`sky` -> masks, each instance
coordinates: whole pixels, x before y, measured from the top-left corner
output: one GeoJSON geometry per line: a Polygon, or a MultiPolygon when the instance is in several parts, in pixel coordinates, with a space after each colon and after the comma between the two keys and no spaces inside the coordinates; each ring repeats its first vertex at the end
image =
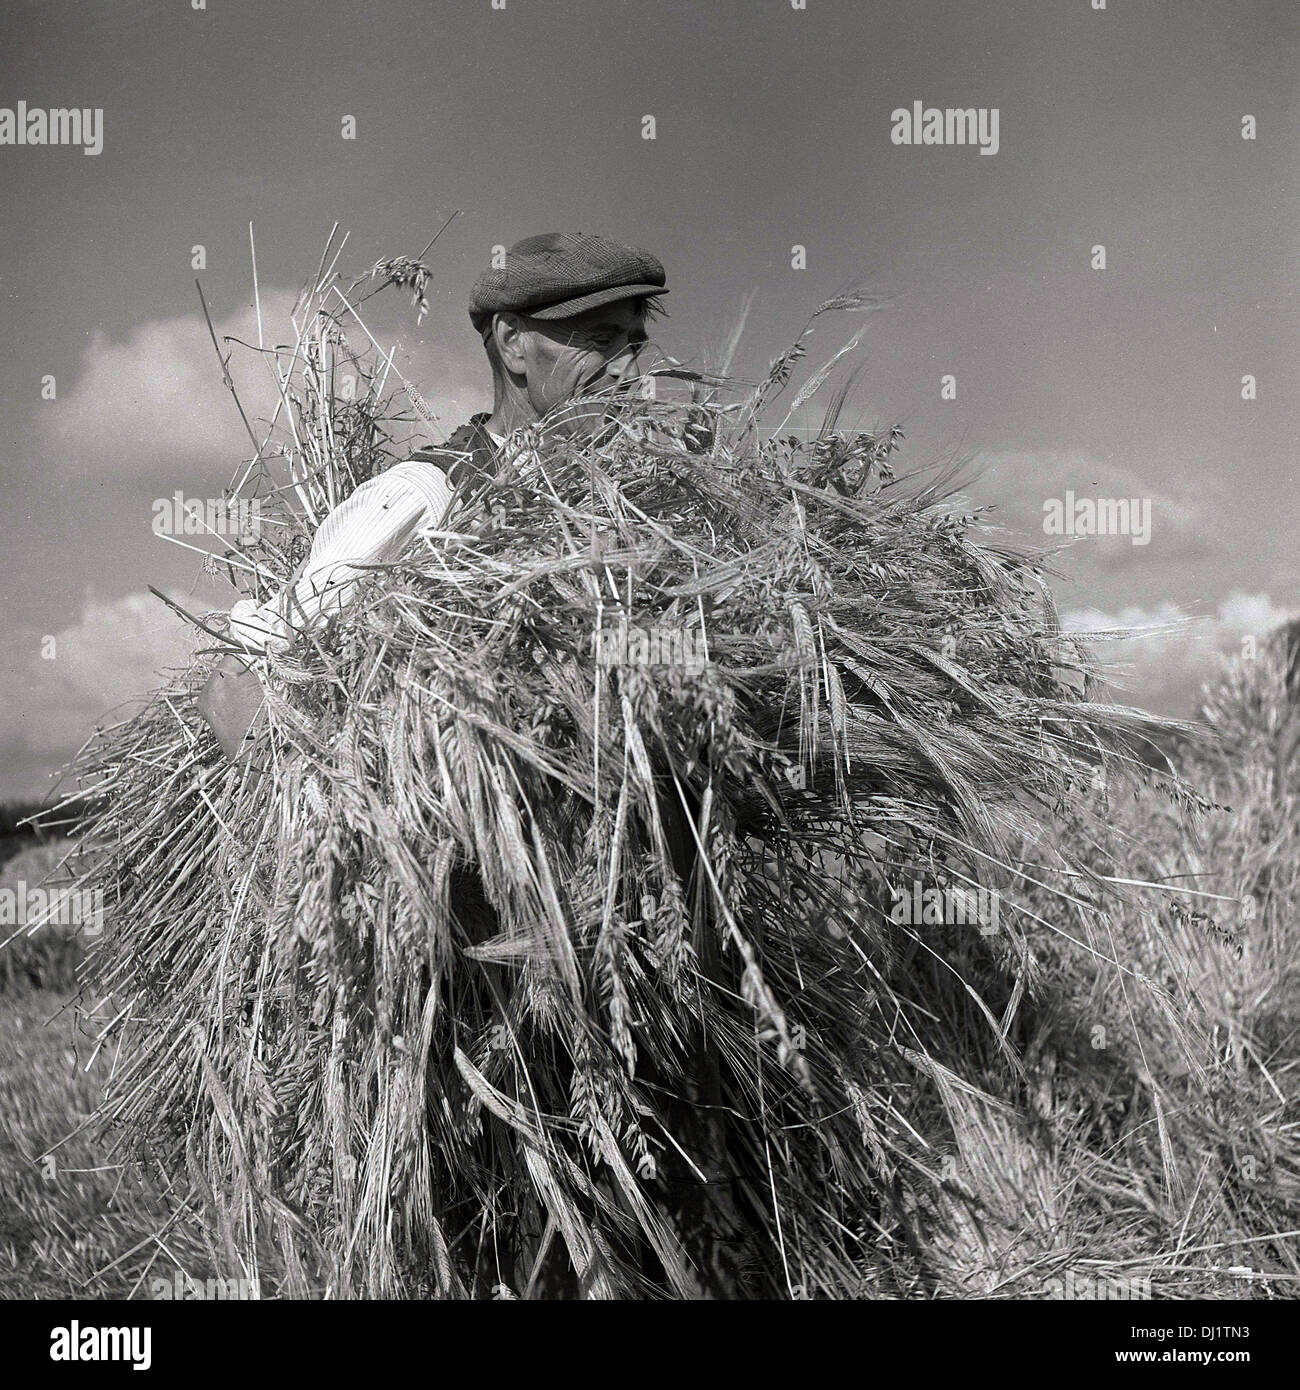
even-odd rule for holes
{"type": "MultiPolygon", "coordinates": [[[[497,246],[556,228],[602,233],[653,250],[668,268],[668,316],[655,330],[673,356],[706,362],[751,303],[736,370],[761,373],[822,300],[859,281],[891,300],[870,323],[849,422],[904,426],[903,469],[961,455],[976,464],[967,492],[997,524],[1038,545],[1054,498],[1131,499],[1150,535],[1078,535],[1057,559],[1059,605],[1076,627],[1193,625],[1110,648],[1120,689],[1137,704],[1188,714],[1220,657],[1300,608],[1297,477],[1300,7],[1291,0],[1061,0],[487,0],[7,0],[0,64],[0,139],[5,108],[102,109],[102,150],[0,143],[0,800],[39,794],[100,718],[155,684],[157,669],[183,661],[194,638],[148,591],[150,584],[201,608],[227,606],[237,595],[150,529],[159,497],[218,495],[250,451],[199,308],[197,277],[220,336],[255,338],[249,226],[253,225],[263,322],[273,337],[336,221],[349,236],[340,267],[360,274],[381,258],[416,253],[456,213],[428,256],[434,279],[422,324],[399,293],[378,296],[367,322],[450,430],[489,401],[487,367],[464,310],[470,285],[497,246]],[[915,104],[998,111],[998,148],[895,144],[893,112],[915,104]]],[[[268,400],[256,362],[236,354],[230,372],[251,416],[268,400]]],[[[830,355],[858,325],[836,324],[812,338],[811,365],[830,355]]]]}

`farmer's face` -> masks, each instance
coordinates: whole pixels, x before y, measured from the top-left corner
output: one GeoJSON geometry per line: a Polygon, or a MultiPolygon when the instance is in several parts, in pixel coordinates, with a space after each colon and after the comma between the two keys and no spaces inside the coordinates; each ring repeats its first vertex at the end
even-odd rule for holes
{"type": "MultiPolygon", "coordinates": [[[[637,355],[646,340],[644,303],[639,300],[624,300],[597,307],[575,316],[559,320],[542,320],[521,316],[503,356],[511,370],[524,377],[529,401],[540,418],[575,396],[584,396],[629,383],[639,375],[637,355]]],[[[574,427],[586,432],[598,426],[602,412],[594,403],[573,420],[574,427]]]]}

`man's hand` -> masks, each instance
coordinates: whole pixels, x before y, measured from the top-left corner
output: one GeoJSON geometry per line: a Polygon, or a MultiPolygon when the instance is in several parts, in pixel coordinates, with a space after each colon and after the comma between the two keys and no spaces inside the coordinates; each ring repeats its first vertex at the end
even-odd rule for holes
{"type": "Polygon", "coordinates": [[[197,702],[198,712],[214,731],[228,759],[235,761],[265,699],[262,685],[255,672],[238,656],[231,655],[226,657],[215,667],[199,694],[197,702]]]}

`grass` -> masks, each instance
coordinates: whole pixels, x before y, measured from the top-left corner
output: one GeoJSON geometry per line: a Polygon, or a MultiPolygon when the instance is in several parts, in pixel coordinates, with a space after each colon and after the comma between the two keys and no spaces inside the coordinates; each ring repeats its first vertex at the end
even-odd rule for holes
{"type": "Polygon", "coordinates": [[[101,1099],[112,1056],[101,1053],[87,1071],[88,1040],[77,1024],[72,993],[56,989],[10,988],[0,995],[0,1191],[0,1299],[33,1299],[149,1297],[153,1279],[174,1279],[177,1269],[199,1280],[210,1276],[211,1264],[194,1224],[179,1217],[160,1186],[126,1170],[107,1150],[89,1123],[101,1099]]]}
{"type": "MultiPolygon", "coordinates": [[[[0,924],[0,991],[22,985],[51,989],[69,989],[74,985],[76,968],[84,954],[76,923],[56,919],[46,922],[39,921],[44,909],[33,902],[33,919],[0,924]]],[[[23,846],[7,857],[0,853],[0,889],[26,893],[33,889],[55,889],[72,881],[62,862],[73,844],[70,839],[55,838],[34,843],[14,837],[9,846],[23,846]]]]}

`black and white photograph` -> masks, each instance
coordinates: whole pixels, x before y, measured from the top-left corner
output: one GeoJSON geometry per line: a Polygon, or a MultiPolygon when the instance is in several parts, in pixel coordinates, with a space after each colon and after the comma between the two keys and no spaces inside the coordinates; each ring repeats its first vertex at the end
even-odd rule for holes
{"type": "Polygon", "coordinates": [[[396,1306],[471,1303],[855,1303],[853,1328],[961,1364],[977,1325],[1002,1348],[1035,1332],[1081,1368],[1262,1363],[1300,1274],[1300,4],[1280,0],[4,0],[0,82],[0,1326],[43,1376],[71,1361],[162,1373],[258,1364],[241,1342],[275,1305],[305,1331],[264,1373],[328,1374],[331,1342],[409,1336],[396,1306]]]}

